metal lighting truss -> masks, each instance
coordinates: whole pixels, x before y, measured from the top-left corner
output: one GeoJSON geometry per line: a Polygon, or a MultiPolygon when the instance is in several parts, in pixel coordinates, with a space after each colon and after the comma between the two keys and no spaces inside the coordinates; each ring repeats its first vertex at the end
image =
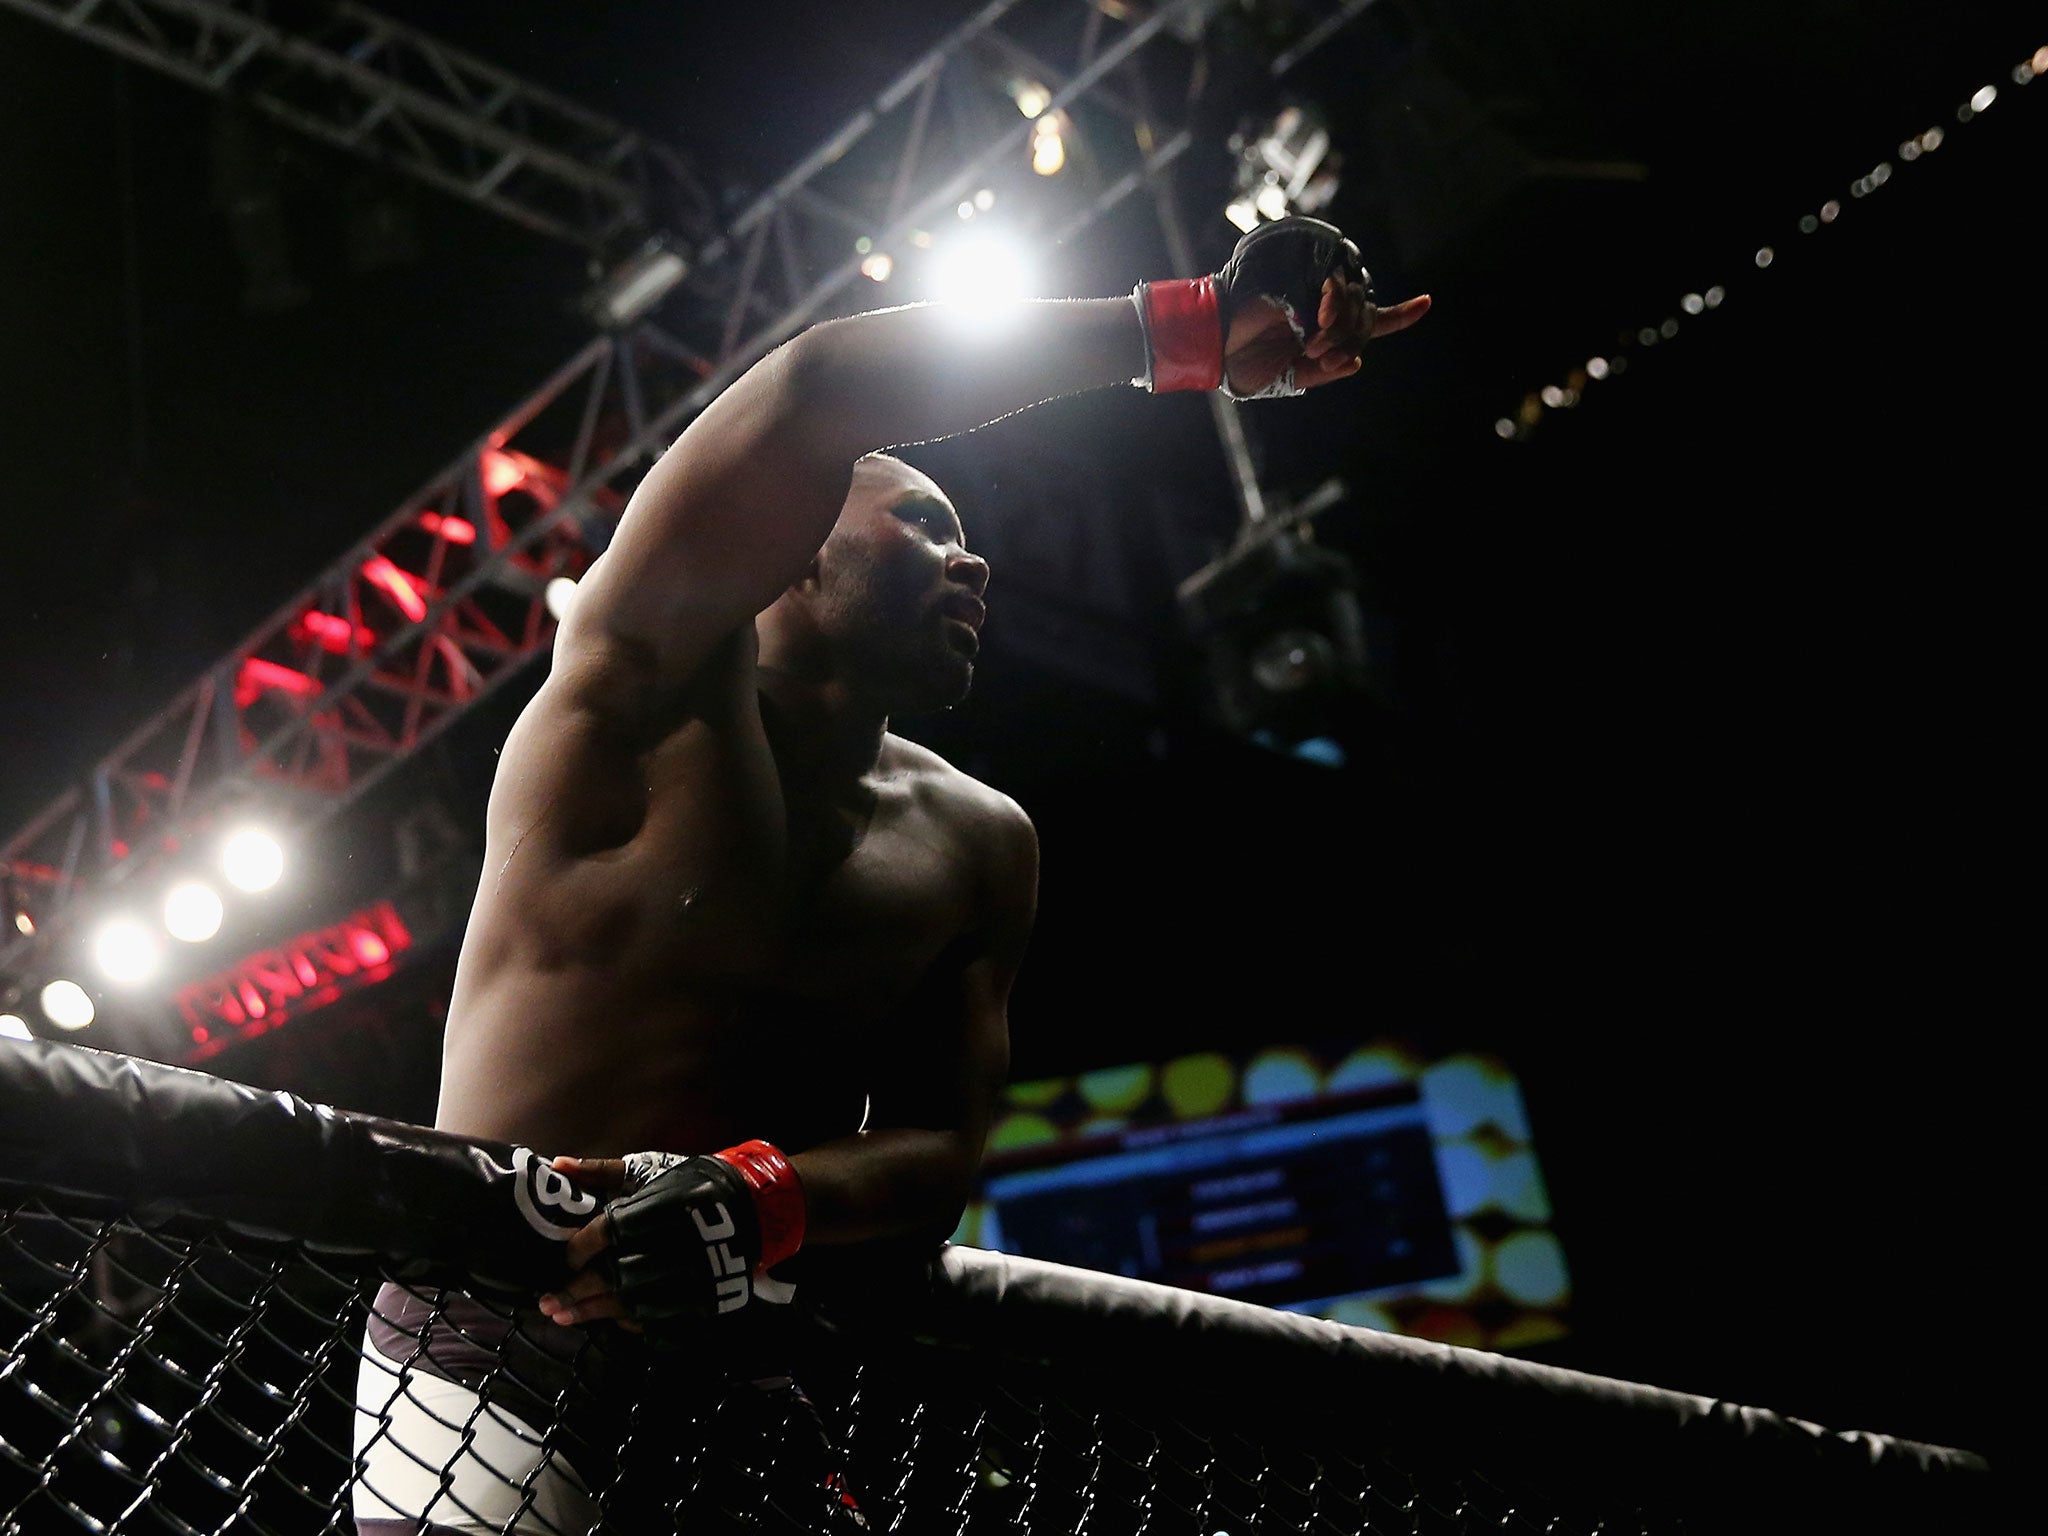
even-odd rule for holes
{"type": "Polygon", "coordinates": [[[299,131],[391,166],[532,229],[604,254],[664,230],[703,236],[715,228],[715,198],[697,174],[670,148],[411,28],[353,4],[322,4],[307,0],[0,0],[2,4],[208,91],[238,96],[299,131]]]}
{"type": "MultiPolygon", "coordinates": [[[[870,294],[856,247],[903,251],[1006,168],[1028,165],[1034,123],[1020,114],[1005,85],[1026,73],[1050,92],[1046,113],[1087,109],[1124,122],[1130,131],[1091,139],[1104,167],[1050,237],[1064,242],[1153,179],[1190,146],[1191,133],[1147,119],[1118,87],[1141,57],[1155,83],[1188,80],[1199,24],[1214,0],[1181,0],[1145,14],[1121,5],[997,0],[929,51],[694,255],[687,280],[651,316],[600,335],[162,711],[0,848],[17,910],[0,917],[0,969],[26,984],[100,894],[137,893],[227,814],[254,801],[273,825],[308,825],[344,808],[551,645],[548,582],[578,575],[601,550],[639,472],[742,371],[810,321],[858,307],[870,294]]],[[[1356,14],[1369,0],[1329,4],[1323,28],[1356,14]]]]}

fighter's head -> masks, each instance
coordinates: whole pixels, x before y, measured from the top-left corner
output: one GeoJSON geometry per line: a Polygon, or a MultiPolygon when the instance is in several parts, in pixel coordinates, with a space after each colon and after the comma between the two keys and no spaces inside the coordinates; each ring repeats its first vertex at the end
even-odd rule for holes
{"type": "Polygon", "coordinates": [[[989,572],[987,561],[968,551],[958,514],[944,492],[924,473],[891,456],[874,455],[858,461],[840,517],[803,578],[761,617],[765,664],[778,661],[814,668],[821,664],[887,711],[912,713],[958,704],[971,687],[989,572]],[[806,652],[799,663],[791,648],[806,652]]]}

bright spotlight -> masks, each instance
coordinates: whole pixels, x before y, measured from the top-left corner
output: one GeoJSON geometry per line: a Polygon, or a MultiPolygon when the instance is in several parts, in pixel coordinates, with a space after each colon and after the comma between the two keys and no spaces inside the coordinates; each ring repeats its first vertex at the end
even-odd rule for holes
{"type": "Polygon", "coordinates": [[[155,969],[161,954],[154,938],[140,923],[123,919],[110,922],[99,931],[94,944],[95,959],[109,980],[122,984],[130,984],[145,980],[155,969]]]}
{"type": "Polygon", "coordinates": [[[1225,211],[1228,221],[1244,233],[1250,233],[1259,223],[1258,209],[1250,199],[1240,198],[1228,204],[1225,211]]]}
{"type": "Polygon", "coordinates": [[[17,1015],[9,1014],[0,1014],[0,1038],[26,1041],[32,1039],[32,1035],[25,1020],[17,1015]]]}
{"type": "Polygon", "coordinates": [[[577,580],[566,576],[558,576],[549,580],[544,589],[544,602],[548,612],[559,623],[565,621],[578,589],[577,580]]]}
{"type": "Polygon", "coordinates": [[[877,283],[886,282],[893,273],[894,261],[889,253],[877,251],[864,256],[859,269],[863,275],[877,283]]]}
{"type": "Polygon", "coordinates": [[[1286,216],[1288,209],[1288,200],[1284,189],[1275,183],[1266,183],[1260,187],[1254,196],[1253,201],[1256,212],[1264,218],[1276,221],[1286,216]]]}
{"type": "Polygon", "coordinates": [[[931,283],[932,298],[948,303],[990,307],[1031,297],[1035,282],[1031,262],[1015,242],[990,234],[960,238],[936,254],[931,283]]]}
{"type": "Polygon", "coordinates": [[[188,943],[199,943],[211,938],[220,928],[224,912],[222,900],[211,887],[199,881],[187,881],[173,887],[167,894],[164,905],[164,921],[167,931],[175,938],[188,943]]]}
{"type": "Polygon", "coordinates": [[[70,980],[60,979],[46,984],[40,991],[40,1001],[43,1012],[53,1025],[69,1030],[84,1028],[94,1020],[95,1012],[92,1001],[83,988],[70,980]]]}
{"type": "Polygon", "coordinates": [[[1032,163],[1035,174],[1049,177],[1057,174],[1063,169],[1066,162],[1066,154],[1062,135],[1058,131],[1039,132],[1033,138],[1032,163]]]}
{"type": "Polygon", "coordinates": [[[1051,102],[1051,92],[1045,87],[1035,82],[1022,82],[1017,88],[1014,99],[1019,110],[1025,117],[1035,119],[1045,112],[1051,102]]]}
{"type": "Polygon", "coordinates": [[[223,847],[222,864],[228,880],[239,889],[250,892],[262,891],[276,884],[283,871],[283,850],[275,839],[260,830],[244,829],[232,835],[223,847]]]}

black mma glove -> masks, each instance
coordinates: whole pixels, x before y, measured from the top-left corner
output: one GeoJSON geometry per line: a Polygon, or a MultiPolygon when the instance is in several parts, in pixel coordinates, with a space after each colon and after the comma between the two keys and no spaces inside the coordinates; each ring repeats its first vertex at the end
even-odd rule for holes
{"type": "Polygon", "coordinates": [[[626,1191],[604,1207],[610,1243],[593,1262],[631,1314],[654,1337],[676,1325],[701,1322],[742,1309],[752,1300],[752,1273],[782,1262],[799,1250],[804,1235],[804,1198],[800,1180],[785,1156],[771,1144],[756,1139],[707,1157],[642,1152],[626,1156],[626,1191]]]}
{"type": "Polygon", "coordinates": [[[1220,272],[1203,277],[1139,283],[1134,291],[1147,343],[1147,371],[1141,382],[1152,392],[1220,389],[1233,400],[1300,395],[1291,366],[1269,384],[1250,394],[1239,393],[1228,381],[1223,355],[1232,320],[1249,305],[1266,301],[1279,307],[1299,342],[1305,346],[1315,331],[1323,284],[1330,278],[1371,291],[1358,247],[1330,223],[1297,215],[1266,224],[1244,235],[1220,272]]]}

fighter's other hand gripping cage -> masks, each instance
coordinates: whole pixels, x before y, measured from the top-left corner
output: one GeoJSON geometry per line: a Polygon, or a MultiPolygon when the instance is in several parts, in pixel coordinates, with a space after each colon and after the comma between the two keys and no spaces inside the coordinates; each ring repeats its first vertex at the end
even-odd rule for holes
{"type": "MultiPolygon", "coordinates": [[[[1977,1455],[1298,1316],[1145,1283],[957,1247],[863,1285],[859,1265],[801,1288],[792,1344],[815,1416],[689,1352],[650,1357],[624,1336],[596,1330],[558,1365],[503,1347],[469,1414],[443,1424],[450,1464],[417,1469],[444,1497],[427,1516],[444,1529],[622,1533],[825,1529],[788,1496],[817,1473],[820,1423],[872,1529],[904,1533],[1034,1532],[1276,1536],[1280,1533],[1942,1531],[1984,1528],[1993,1488],[1977,1455]],[[457,1493],[492,1475],[492,1427],[546,1391],[560,1411],[498,1513],[467,1509],[457,1493]],[[532,1469],[554,1455],[586,1459],[588,1503],[563,1507],[532,1469]]],[[[366,1324],[374,1306],[445,1320],[449,1288],[466,1293],[493,1336],[547,1337],[533,1301],[560,1261],[558,1247],[515,1206],[519,1149],[476,1143],[122,1056],[39,1042],[0,1045],[0,1532],[347,1532],[380,1418],[357,1405],[366,1324]]],[[[433,1402],[434,1367],[401,1347],[390,1403],[433,1402]]]]}

